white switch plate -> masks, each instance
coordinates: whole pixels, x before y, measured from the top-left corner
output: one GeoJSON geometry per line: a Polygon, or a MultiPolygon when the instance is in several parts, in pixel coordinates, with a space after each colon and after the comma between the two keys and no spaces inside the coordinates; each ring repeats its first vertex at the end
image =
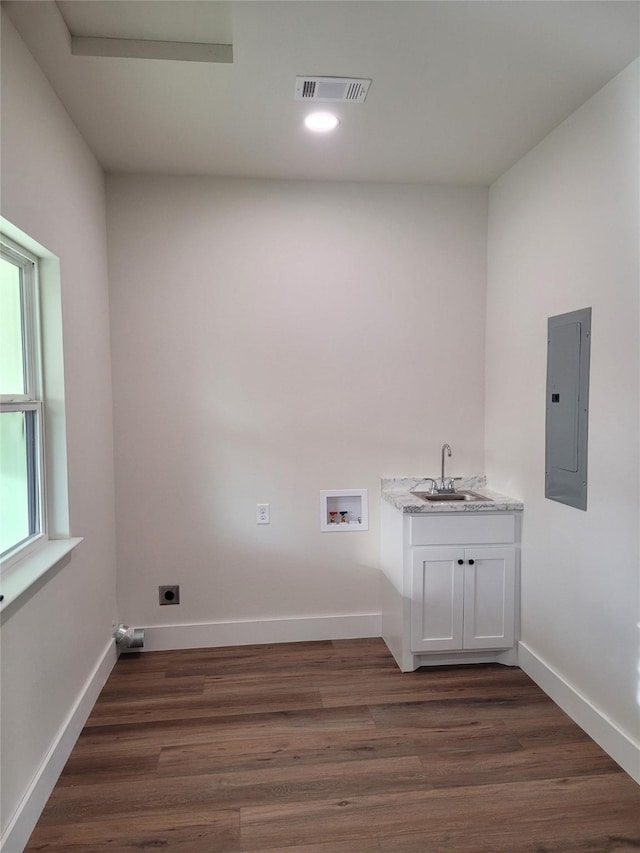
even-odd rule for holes
{"type": "Polygon", "coordinates": [[[256,524],[270,524],[270,503],[257,503],[256,524]]]}

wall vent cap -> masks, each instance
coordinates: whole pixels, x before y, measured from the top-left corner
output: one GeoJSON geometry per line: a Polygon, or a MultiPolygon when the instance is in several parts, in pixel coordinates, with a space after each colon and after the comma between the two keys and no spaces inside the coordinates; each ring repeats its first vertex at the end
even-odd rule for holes
{"type": "Polygon", "coordinates": [[[297,76],[295,87],[295,100],[330,102],[339,102],[364,103],[372,80],[368,79],[333,77],[323,77],[297,76]]]}

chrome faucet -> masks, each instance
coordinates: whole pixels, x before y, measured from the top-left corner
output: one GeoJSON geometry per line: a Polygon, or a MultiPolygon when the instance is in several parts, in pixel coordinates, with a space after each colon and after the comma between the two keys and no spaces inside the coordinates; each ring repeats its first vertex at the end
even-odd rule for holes
{"type": "Polygon", "coordinates": [[[438,483],[436,479],[429,477],[425,477],[422,482],[429,482],[432,484],[431,488],[431,492],[433,493],[438,491],[438,483]]]}
{"type": "Polygon", "coordinates": [[[442,447],[441,456],[441,477],[440,486],[438,489],[439,492],[454,492],[453,480],[450,480],[448,485],[446,484],[445,477],[445,450],[449,458],[452,456],[452,451],[450,445],[445,443],[442,447]]]}

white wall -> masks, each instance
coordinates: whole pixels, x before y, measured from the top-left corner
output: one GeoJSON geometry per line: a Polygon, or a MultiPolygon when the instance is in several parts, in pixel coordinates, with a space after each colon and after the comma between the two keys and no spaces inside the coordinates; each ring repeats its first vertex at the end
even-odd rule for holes
{"type": "Polygon", "coordinates": [[[108,177],[107,194],[112,326],[120,616],[124,619],[154,625],[380,613],[378,581],[379,477],[386,475],[438,472],[440,445],[446,440],[454,447],[451,474],[483,471],[483,381],[486,220],[487,190],[318,183],[139,177],[108,177]],[[370,532],[335,534],[319,532],[319,491],[323,488],[369,488],[370,532]],[[172,583],[181,585],[181,606],[159,607],[157,586],[172,583]],[[271,526],[255,526],[255,503],[271,502],[271,526]]]}
{"type": "Polygon", "coordinates": [[[104,184],[100,168],[13,27],[2,12],[2,216],[60,257],[64,337],[70,514],[71,534],[86,537],[69,562],[2,616],[2,830],[15,818],[19,805],[69,718],[96,666],[112,646],[111,633],[115,610],[115,540],[110,361],[104,184]]]}
{"type": "Polygon", "coordinates": [[[639,66],[637,61],[596,95],[495,183],[490,192],[488,267],[486,455],[488,475],[495,486],[525,501],[522,567],[522,639],[532,658],[570,687],[631,742],[639,743],[638,671],[639,567],[639,349],[638,84],[639,66]],[[593,308],[592,327],[588,478],[588,510],[584,512],[544,499],[546,325],[548,316],[589,306],[593,308]]]}

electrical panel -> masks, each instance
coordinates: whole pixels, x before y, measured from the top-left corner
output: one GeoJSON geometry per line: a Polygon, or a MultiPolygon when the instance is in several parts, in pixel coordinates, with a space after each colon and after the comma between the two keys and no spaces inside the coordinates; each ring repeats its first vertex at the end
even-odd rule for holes
{"type": "Polygon", "coordinates": [[[582,510],[587,509],[587,457],[591,316],[591,307],[548,318],[546,409],[545,497],[582,510]]]}

